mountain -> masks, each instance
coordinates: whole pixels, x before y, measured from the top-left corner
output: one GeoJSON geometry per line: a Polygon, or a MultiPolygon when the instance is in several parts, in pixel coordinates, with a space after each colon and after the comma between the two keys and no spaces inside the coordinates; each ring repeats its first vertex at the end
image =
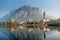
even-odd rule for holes
{"type": "Polygon", "coordinates": [[[13,19],[18,20],[28,20],[29,18],[35,20],[41,20],[39,19],[43,18],[43,14],[42,16],[43,13],[41,9],[34,7],[32,7],[28,5],[25,5],[21,7],[12,11],[8,14],[0,19],[0,21],[13,19]]]}
{"type": "Polygon", "coordinates": [[[54,19],[55,21],[56,18],[50,15],[46,15],[46,18],[50,19],[54,19]]]}

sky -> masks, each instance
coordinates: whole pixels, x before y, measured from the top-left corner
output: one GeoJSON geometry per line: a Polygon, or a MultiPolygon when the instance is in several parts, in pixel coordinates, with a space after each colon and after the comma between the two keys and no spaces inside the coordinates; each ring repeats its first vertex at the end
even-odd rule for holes
{"type": "Polygon", "coordinates": [[[60,18],[60,0],[0,0],[0,18],[8,14],[9,13],[13,10],[19,8],[24,5],[29,5],[33,7],[39,7],[41,9],[45,10],[46,14],[46,15],[50,15],[56,18],[60,18]]]}

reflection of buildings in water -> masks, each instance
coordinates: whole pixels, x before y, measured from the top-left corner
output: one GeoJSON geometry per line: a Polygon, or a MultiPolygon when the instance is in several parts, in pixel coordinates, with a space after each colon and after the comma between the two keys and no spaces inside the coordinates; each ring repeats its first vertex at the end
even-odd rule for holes
{"type": "Polygon", "coordinates": [[[24,29],[27,28],[25,29],[30,28],[41,28],[42,27],[42,23],[39,22],[41,21],[31,20],[21,21],[19,22],[15,20],[11,20],[3,22],[3,25],[1,25],[5,28],[12,30],[20,29],[24,29]]]}
{"type": "MultiPolygon", "coordinates": [[[[6,28],[10,30],[17,30],[17,29],[27,29],[27,28],[34,28],[34,29],[38,29],[38,28],[40,29],[43,30],[45,26],[46,26],[46,28],[52,29],[51,30],[56,30],[57,29],[57,30],[60,30],[60,28],[56,27],[49,26],[50,24],[54,24],[54,21],[51,23],[51,21],[48,22],[45,22],[45,24],[43,24],[43,20],[42,19],[39,21],[38,20],[31,20],[31,19],[25,21],[9,20],[8,21],[4,21],[2,25],[3,28],[6,28]],[[47,26],[46,25],[47,25],[47,26]]],[[[47,19],[46,20],[44,20],[45,21],[47,20],[48,21],[47,19]]]]}
{"type": "Polygon", "coordinates": [[[29,27],[33,28],[37,27],[36,28],[41,26],[39,21],[32,21],[34,20],[30,21],[32,20],[23,21],[19,22],[15,20],[11,20],[3,22],[3,25],[1,25],[5,28],[10,29],[8,28],[12,29],[16,29],[19,28],[17,29],[22,28],[20,29],[27,28],[31,28],[29,27]]]}

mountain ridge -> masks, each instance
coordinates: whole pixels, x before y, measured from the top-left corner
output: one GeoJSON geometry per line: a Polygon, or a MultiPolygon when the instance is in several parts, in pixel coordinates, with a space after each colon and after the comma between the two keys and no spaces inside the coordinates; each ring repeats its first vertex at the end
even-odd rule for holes
{"type": "Polygon", "coordinates": [[[39,20],[43,18],[43,17],[42,13],[43,14],[42,10],[36,7],[32,7],[28,5],[25,5],[17,9],[12,11],[8,14],[0,19],[0,21],[8,20],[13,19],[17,20],[15,19],[20,20],[28,20],[29,18],[33,20],[39,20]]]}

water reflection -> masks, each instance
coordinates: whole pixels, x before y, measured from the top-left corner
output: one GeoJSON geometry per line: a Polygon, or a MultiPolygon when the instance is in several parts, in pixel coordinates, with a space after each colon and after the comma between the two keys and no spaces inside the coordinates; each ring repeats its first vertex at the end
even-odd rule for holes
{"type": "Polygon", "coordinates": [[[56,30],[52,31],[50,31],[46,33],[46,40],[60,40],[60,32],[56,30]]]}
{"type": "Polygon", "coordinates": [[[14,31],[15,35],[17,34],[17,36],[15,36],[19,39],[17,40],[42,40],[43,35],[41,30],[34,30],[30,31],[26,30],[17,30],[19,31],[14,31]]]}
{"type": "Polygon", "coordinates": [[[0,40],[17,40],[17,39],[13,33],[11,31],[0,28],[0,40]]]}
{"type": "MultiPolygon", "coordinates": [[[[34,30],[30,31],[26,30],[19,30],[11,31],[3,29],[0,28],[0,40],[44,40],[43,35],[43,32],[40,30],[34,30]]],[[[46,32],[46,39],[45,40],[60,40],[60,32],[56,30],[52,30],[54,31],[50,31],[46,32]]]]}

